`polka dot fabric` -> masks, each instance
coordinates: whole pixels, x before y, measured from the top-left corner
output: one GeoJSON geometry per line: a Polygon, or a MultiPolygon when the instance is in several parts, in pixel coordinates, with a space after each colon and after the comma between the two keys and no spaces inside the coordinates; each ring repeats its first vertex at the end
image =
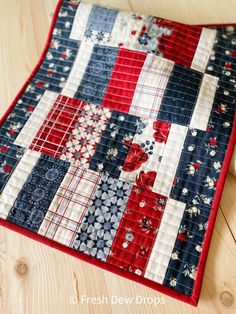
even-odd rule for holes
{"type": "Polygon", "coordinates": [[[236,30],[234,26],[222,27],[189,26],[155,17],[103,7],[73,0],[59,1],[45,51],[37,67],[1,121],[0,136],[0,223],[5,226],[81,259],[196,306],[199,298],[205,263],[221,193],[235,141],[236,53],[236,30]]]}

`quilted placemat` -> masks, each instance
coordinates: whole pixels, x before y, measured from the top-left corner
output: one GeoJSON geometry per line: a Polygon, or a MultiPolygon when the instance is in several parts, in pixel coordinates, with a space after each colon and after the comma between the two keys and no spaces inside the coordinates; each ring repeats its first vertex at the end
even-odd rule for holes
{"type": "Polygon", "coordinates": [[[233,26],[221,27],[189,26],[155,17],[96,6],[82,2],[65,0],[58,3],[47,44],[37,66],[1,121],[0,142],[0,223],[6,227],[98,266],[194,305],[198,303],[205,264],[218,206],[235,141],[236,45],[236,31],[233,26]]]}

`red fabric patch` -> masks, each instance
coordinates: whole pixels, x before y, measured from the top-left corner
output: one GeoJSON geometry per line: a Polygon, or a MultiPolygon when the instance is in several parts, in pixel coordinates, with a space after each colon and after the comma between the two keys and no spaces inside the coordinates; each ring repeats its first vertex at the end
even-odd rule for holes
{"type": "Polygon", "coordinates": [[[68,139],[80,114],[80,113],[84,106],[85,102],[59,95],[57,99],[38,132],[31,145],[30,144],[30,149],[41,152],[59,159],[62,154],[63,150],[68,139]]]}
{"type": "Polygon", "coordinates": [[[171,123],[164,121],[157,120],[153,122],[153,129],[156,131],[153,134],[153,138],[154,138],[156,142],[163,143],[163,142],[166,143],[168,138],[169,133],[171,125],[171,123]]]}
{"type": "Polygon", "coordinates": [[[202,30],[202,27],[191,27],[181,24],[161,19],[157,19],[156,22],[157,25],[169,28],[172,31],[170,36],[162,35],[159,40],[158,50],[163,53],[164,57],[177,63],[185,66],[190,67],[197,48],[202,30]]]}
{"type": "Polygon", "coordinates": [[[153,192],[146,188],[135,186],[132,189],[127,205],[127,209],[124,214],[117,231],[116,236],[113,242],[110,254],[107,261],[112,264],[129,271],[134,272],[139,275],[143,275],[145,271],[150,254],[152,248],[158,231],[167,199],[166,197],[153,192]]]}
{"type": "Polygon", "coordinates": [[[140,186],[144,187],[150,190],[153,186],[155,181],[156,175],[157,174],[156,171],[150,171],[145,173],[144,171],[140,171],[140,172],[136,177],[136,183],[139,187],[140,186]]]}
{"type": "Polygon", "coordinates": [[[122,48],[123,49],[119,49],[118,55],[113,70],[108,87],[106,91],[102,105],[111,109],[118,110],[123,112],[128,113],[136,87],[137,82],[144,63],[146,58],[147,53],[130,51],[122,48]]]}
{"type": "Polygon", "coordinates": [[[140,168],[142,164],[146,162],[148,159],[148,155],[144,150],[144,148],[140,145],[136,143],[132,143],[129,148],[129,151],[124,164],[122,170],[126,172],[131,172],[136,170],[140,168]]]}

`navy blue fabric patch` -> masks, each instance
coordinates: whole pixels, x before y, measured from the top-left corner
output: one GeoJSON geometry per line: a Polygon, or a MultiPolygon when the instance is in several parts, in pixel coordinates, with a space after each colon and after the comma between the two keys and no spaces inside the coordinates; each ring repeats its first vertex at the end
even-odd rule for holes
{"type": "Polygon", "coordinates": [[[197,194],[192,202],[188,202],[182,219],[178,234],[168,267],[163,284],[173,288],[178,291],[188,295],[192,295],[192,289],[196,275],[199,258],[202,249],[204,237],[206,232],[211,206],[204,203],[204,201],[197,194]]]}
{"type": "Polygon", "coordinates": [[[70,34],[75,16],[77,8],[79,4],[75,0],[74,2],[67,0],[65,2],[64,0],[60,9],[53,33],[53,37],[59,36],[57,37],[65,38],[69,39],[70,34]]]}
{"type": "Polygon", "coordinates": [[[80,44],[80,42],[71,40],[69,39],[53,38],[45,58],[42,64],[33,81],[37,87],[57,92],[60,92],[64,86],[67,80],[76,57],[80,44]]]}
{"type": "Polygon", "coordinates": [[[40,88],[38,88],[32,84],[30,84],[17,103],[3,124],[0,129],[0,139],[6,139],[10,142],[14,142],[14,141],[29,118],[30,117],[43,94],[44,90],[40,88]]]}
{"type": "Polygon", "coordinates": [[[69,40],[69,36],[78,4],[68,1],[64,1],[60,10],[53,33],[53,37],[45,59],[39,70],[19,100],[6,121],[2,124],[0,131],[0,137],[4,137],[13,142],[18,135],[35,108],[45,90],[50,90],[60,92],[62,89],[68,77],[80,44],[78,41],[69,40]]]}
{"type": "Polygon", "coordinates": [[[164,94],[158,115],[157,119],[171,122],[186,126],[189,125],[194,107],[195,106],[202,78],[202,74],[194,70],[175,64],[164,94]]]}
{"type": "Polygon", "coordinates": [[[107,175],[103,175],[99,184],[94,194],[90,204],[84,216],[77,235],[73,244],[74,248],[87,254],[102,260],[106,261],[110,251],[111,247],[124,212],[126,208],[126,204],[130,194],[132,186],[128,183],[112,178],[107,175]]]}
{"type": "Polygon", "coordinates": [[[118,13],[118,10],[112,9],[103,8],[98,6],[94,6],[92,9],[88,19],[87,28],[89,28],[93,30],[98,30],[98,31],[111,33],[112,31],[115,20],[118,13]]]}
{"type": "Polygon", "coordinates": [[[42,155],[33,169],[14,203],[14,204],[7,217],[7,220],[13,223],[35,232],[37,232],[52,201],[58,189],[68,170],[70,163],[50,157],[51,156],[42,155]]]}
{"type": "Polygon", "coordinates": [[[235,111],[235,105],[234,100],[236,96],[236,89],[232,80],[231,73],[236,71],[236,64],[233,56],[230,51],[234,51],[232,42],[236,39],[231,37],[227,30],[222,28],[218,33],[216,42],[205,73],[220,77],[219,84],[219,88],[217,89],[210,118],[208,125],[207,132],[196,130],[189,130],[186,139],[176,175],[176,181],[171,192],[171,197],[186,203],[186,208],[181,223],[175,244],[165,277],[164,284],[184,294],[191,295],[195,279],[204,237],[207,229],[207,225],[217,185],[217,182],[225,156],[230,135],[232,131],[232,127],[235,111]],[[197,189],[198,193],[194,193],[197,189]]]}
{"type": "Polygon", "coordinates": [[[25,150],[21,147],[14,145],[8,141],[6,140],[2,140],[1,138],[0,151],[0,195],[5,185],[12,174],[16,166],[22,157],[24,153],[25,150]]]}
{"type": "Polygon", "coordinates": [[[206,73],[219,77],[219,87],[216,92],[216,96],[214,102],[213,108],[211,114],[209,124],[209,128],[223,137],[226,135],[230,136],[231,134],[235,111],[236,85],[236,80],[231,76],[236,73],[236,56],[234,52],[235,48],[234,41],[235,43],[235,27],[233,31],[226,28],[218,28],[217,40],[215,44],[206,69],[206,73]]]}
{"type": "Polygon", "coordinates": [[[110,79],[111,74],[118,54],[118,49],[103,46],[95,45],[91,57],[80,85],[75,95],[75,98],[81,99],[87,102],[90,102],[96,104],[101,104],[110,79]]]}
{"type": "Polygon", "coordinates": [[[110,119],[108,120],[105,131],[103,133],[100,142],[97,144],[96,149],[94,156],[90,160],[89,168],[96,171],[107,172],[111,177],[118,178],[120,174],[122,166],[128,153],[128,147],[130,146],[126,144],[132,142],[133,137],[136,132],[137,128],[140,123],[140,118],[132,115],[128,115],[117,111],[113,111],[110,119]]]}
{"type": "Polygon", "coordinates": [[[208,125],[208,129],[210,130],[219,136],[222,136],[227,143],[228,141],[232,131],[232,127],[234,119],[235,109],[235,104],[233,100],[236,96],[236,91],[233,83],[231,83],[231,85],[229,89],[224,88],[225,83],[222,83],[220,87],[218,88],[214,102],[211,114],[208,125]],[[230,91],[229,95],[224,95],[224,94],[226,90],[230,90],[230,91]]]}
{"type": "Polygon", "coordinates": [[[232,78],[231,74],[234,74],[235,68],[235,56],[231,53],[235,51],[234,43],[235,37],[235,28],[232,33],[226,29],[222,27],[217,30],[217,40],[216,40],[205,72],[214,76],[219,77],[221,83],[224,82],[229,82],[232,78]]]}
{"type": "Polygon", "coordinates": [[[222,137],[212,131],[207,132],[199,130],[192,129],[188,131],[178,166],[175,178],[175,183],[171,191],[171,197],[183,202],[192,201],[198,191],[199,196],[203,199],[205,198],[209,205],[211,204],[216,188],[217,181],[221,170],[222,164],[227,146],[227,137],[222,137]]]}

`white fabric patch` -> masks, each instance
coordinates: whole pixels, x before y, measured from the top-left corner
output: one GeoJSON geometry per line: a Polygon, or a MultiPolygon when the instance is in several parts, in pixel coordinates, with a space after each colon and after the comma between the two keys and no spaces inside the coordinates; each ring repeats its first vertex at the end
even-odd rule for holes
{"type": "Polygon", "coordinates": [[[88,3],[80,2],[80,3],[77,9],[74,19],[69,39],[77,40],[81,41],[82,40],[86,29],[89,16],[91,12],[93,6],[92,5],[88,3]]]}
{"type": "Polygon", "coordinates": [[[42,124],[46,118],[51,109],[59,94],[51,91],[46,90],[42,96],[39,102],[28,120],[17,137],[14,142],[15,145],[18,145],[25,148],[28,148],[30,144],[31,144],[42,124]]]}
{"type": "Polygon", "coordinates": [[[4,219],[7,217],[13,205],[29,175],[36,164],[41,155],[40,153],[29,150],[27,150],[20,161],[19,162],[7,183],[5,187],[0,196],[0,217],[4,219]]]}
{"type": "Polygon", "coordinates": [[[213,104],[216,91],[219,79],[220,78],[216,77],[206,74],[204,74],[201,85],[196,104],[193,113],[190,124],[190,128],[196,128],[201,130],[206,131],[213,104]]]}
{"type": "Polygon", "coordinates": [[[173,69],[174,62],[148,53],[145,61],[137,83],[135,92],[132,101],[129,112],[131,114],[147,118],[151,118],[156,119],[168,81],[173,69]]]}
{"type": "Polygon", "coordinates": [[[38,233],[46,237],[65,245],[70,246],[72,245],[75,235],[79,228],[81,219],[85,210],[86,210],[100,178],[100,174],[88,169],[83,169],[71,166],[68,171],[52,202],[40,227],[38,233]]]}
{"type": "Polygon", "coordinates": [[[144,277],[159,283],[162,284],[164,280],[171,256],[176,240],[176,239],[185,208],[186,204],[173,199],[169,198],[166,205],[160,225],[160,227],[152,250],[147,266],[144,277]]]}
{"type": "Polygon", "coordinates": [[[200,72],[204,73],[213,48],[217,33],[217,31],[212,29],[203,28],[201,34],[199,41],[194,57],[192,61],[191,68],[200,72]]]}
{"type": "Polygon", "coordinates": [[[86,42],[82,42],[80,46],[74,63],[71,70],[70,74],[62,91],[61,94],[68,97],[73,98],[75,94],[77,91],[85,72],[90,59],[93,49],[94,45],[92,43],[86,42]]]}
{"type": "Polygon", "coordinates": [[[162,157],[161,161],[154,184],[153,191],[157,193],[169,197],[171,189],[173,185],[173,180],[174,180],[178,165],[183,147],[186,136],[188,129],[187,127],[175,124],[172,124],[170,130],[168,138],[162,157]]]}
{"type": "Polygon", "coordinates": [[[115,47],[121,46],[122,48],[133,49],[138,49],[139,47],[138,43],[138,39],[144,24],[144,18],[146,18],[142,15],[139,15],[139,19],[138,16],[131,12],[121,12],[123,11],[119,12],[116,18],[110,38],[109,43],[108,41],[107,45],[115,47]]]}
{"type": "Polygon", "coordinates": [[[144,129],[141,134],[135,134],[132,143],[140,145],[146,141],[153,141],[152,146],[154,147],[151,155],[148,154],[148,160],[141,165],[137,170],[131,171],[127,171],[127,172],[122,170],[120,176],[120,180],[121,180],[135,184],[136,184],[136,178],[142,170],[146,173],[151,171],[155,171],[158,172],[158,168],[159,164],[158,161],[165,147],[165,143],[160,143],[155,141],[153,135],[155,131],[153,128],[153,123],[157,120],[147,119],[142,119],[143,120],[141,121],[147,125],[144,129]]]}

